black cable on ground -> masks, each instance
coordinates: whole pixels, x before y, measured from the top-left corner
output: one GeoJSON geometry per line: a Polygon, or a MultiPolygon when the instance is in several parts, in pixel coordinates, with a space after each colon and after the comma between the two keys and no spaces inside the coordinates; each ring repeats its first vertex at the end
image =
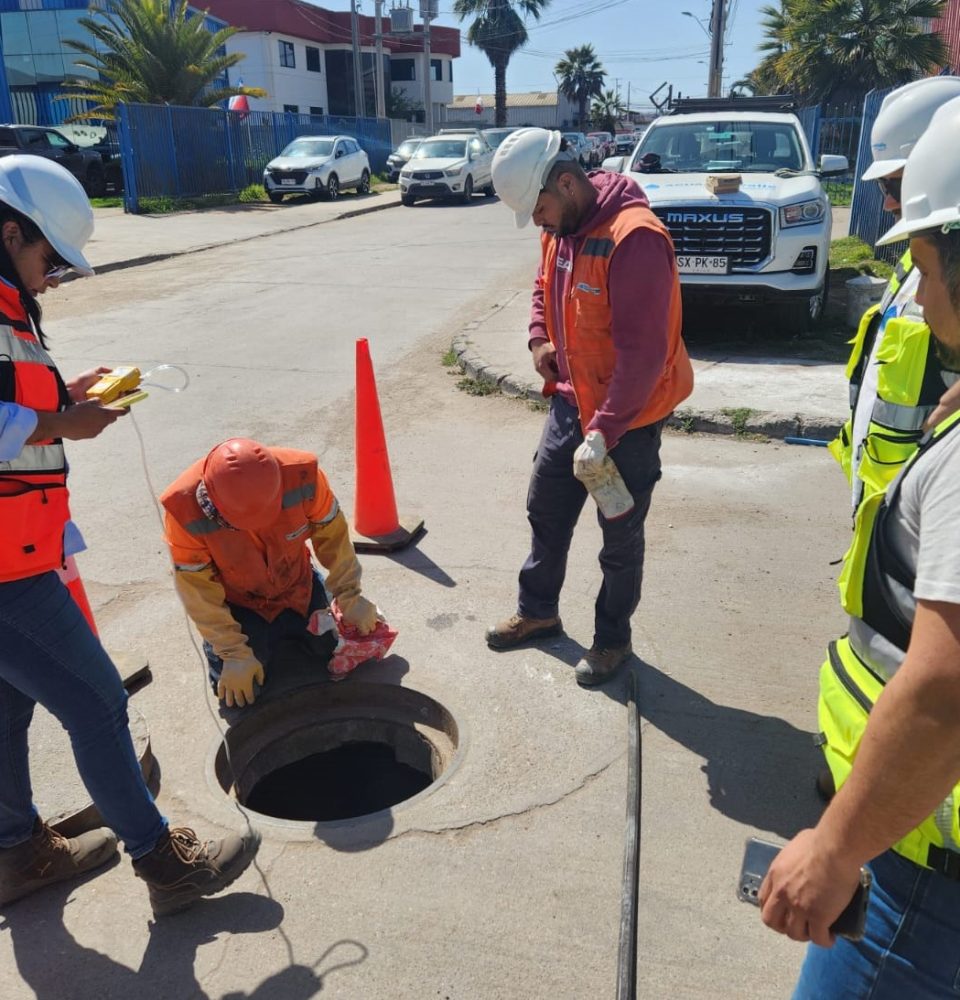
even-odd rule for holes
{"type": "Polygon", "coordinates": [[[641,794],[641,767],[640,714],[637,706],[639,685],[637,672],[633,671],[630,676],[627,704],[628,712],[628,762],[625,841],[618,965],[617,1000],[635,1000],[636,993],[640,836],[641,794]]]}

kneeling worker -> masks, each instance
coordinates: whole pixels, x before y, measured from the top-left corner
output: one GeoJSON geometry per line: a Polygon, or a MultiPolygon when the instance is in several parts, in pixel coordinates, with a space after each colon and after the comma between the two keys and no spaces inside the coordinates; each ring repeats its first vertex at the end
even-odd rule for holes
{"type": "Polygon", "coordinates": [[[175,585],[186,609],[204,639],[211,681],[225,705],[242,707],[255,701],[255,683],[264,684],[265,670],[281,642],[296,640],[326,665],[337,646],[337,633],[328,614],[324,583],[313,569],[306,543],[308,539],[319,562],[327,571],[326,586],[345,620],[362,635],[371,632],[377,624],[377,608],[360,594],[361,568],[349,537],[346,520],[314,455],[293,449],[268,447],[248,439],[234,438],[215,446],[206,457],[190,466],[160,497],[165,510],[165,537],[174,562],[175,585]]]}

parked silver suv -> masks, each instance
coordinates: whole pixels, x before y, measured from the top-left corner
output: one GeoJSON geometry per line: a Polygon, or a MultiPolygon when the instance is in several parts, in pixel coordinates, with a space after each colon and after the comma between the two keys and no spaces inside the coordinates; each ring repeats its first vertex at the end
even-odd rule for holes
{"type": "Polygon", "coordinates": [[[306,194],[315,199],[325,197],[335,200],[344,188],[355,188],[361,195],[370,191],[370,169],[367,154],[353,137],[342,135],[331,136],[305,136],[295,139],[273,160],[268,163],[263,173],[263,184],[272,203],[280,203],[286,194],[306,194]]]}

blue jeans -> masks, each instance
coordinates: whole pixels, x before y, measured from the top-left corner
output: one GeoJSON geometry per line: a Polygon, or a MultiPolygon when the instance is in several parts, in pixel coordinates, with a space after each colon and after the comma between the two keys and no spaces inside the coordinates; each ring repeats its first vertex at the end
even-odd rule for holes
{"type": "MultiPolygon", "coordinates": [[[[549,618],[557,615],[572,534],[588,495],[584,485],[573,476],[573,454],[584,440],[577,410],[558,395],[554,395],[535,458],[527,499],[528,518],[532,529],[531,551],[519,575],[518,612],[526,617],[549,618]]],[[[609,453],[636,505],[630,514],[612,521],[603,517],[598,508],[597,516],[604,540],[599,557],[602,573],[602,584],[595,605],[594,644],[601,649],[625,646],[631,639],[630,619],[640,601],[645,549],[644,524],[655,485],[661,476],[660,449],[662,421],[652,425],[628,431],[609,453]]]]}
{"type": "MultiPolygon", "coordinates": [[[[314,570],[311,594],[306,616],[301,615],[293,609],[285,609],[271,623],[251,609],[228,602],[228,609],[241,628],[255,657],[264,667],[266,676],[277,652],[288,643],[296,644],[302,652],[314,658],[324,667],[330,660],[337,645],[337,633],[333,631],[314,636],[306,630],[310,615],[315,611],[328,607],[326,593],[321,578],[314,570]]],[[[208,674],[215,694],[224,663],[206,640],[203,646],[208,662],[208,674]]]]}
{"type": "Polygon", "coordinates": [[[123,840],[127,852],[135,859],[151,851],[166,827],[166,820],[161,816],[144,781],[128,728],[127,697],[117,670],[57,574],[52,572],[0,584],[0,849],[14,846],[30,838],[37,813],[32,801],[27,734],[36,702],[57,718],[69,734],[79,774],[106,824],[123,840]]]}
{"type": "Polygon", "coordinates": [[[890,850],[869,864],[874,878],[867,914],[866,932],[862,941],[854,943],[840,938],[831,950],[809,945],[793,1000],[937,1000],[960,997],[960,883],[912,863],[890,850]]]}

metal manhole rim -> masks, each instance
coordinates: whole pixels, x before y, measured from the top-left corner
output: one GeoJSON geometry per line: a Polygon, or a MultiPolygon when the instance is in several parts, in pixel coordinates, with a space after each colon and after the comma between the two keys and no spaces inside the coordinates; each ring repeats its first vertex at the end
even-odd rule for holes
{"type": "MultiPolygon", "coordinates": [[[[469,741],[468,728],[460,715],[449,707],[446,701],[418,689],[390,684],[359,682],[355,686],[376,689],[382,694],[385,689],[395,688],[404,692],[406,697],[420,698],[433,703],[449,716],[456,726],[457,738],[455,747],[443,772],[420,792],[393,805],[377,811],[336,820],[292,820],[261,813],[241,803],[232,788],[225,789],[218,775],[218,760],[223,749],[226,731],[217,734],[207,755],[205,769],[206,782],[220,806],[240,810],[260,827],[293,834],[303,834],[305,840],[316,841],[318,832],[342,830],[351,827],[361,827],[389,814],[393,815],[417,806],[434,793],[441,789],[460,767],[465,756],[469,741]]],[[[307,693],[328,688],[328,683],[324,682],[290,690],[271,704],[278,704],[288,699],[302,699],[307,693]]],[[[341,705],[328,721],[332,723],[344,721],[341,705]]],[[[290,721],[302,722],[302,713],[294,713],[290,721]]],[[[290,734],[303,726],[295,724],[290,727],[290,734]]],[[[394,827],[386,840],[400,832],[394,827]]],[[[403,724],[395,717],[383,720],[403,724]]],[[[322,717],[317,718],[318,725],[324,723],[322,717]]],[[[428,739],[435,752],[437,747],[428,739]]]]}

